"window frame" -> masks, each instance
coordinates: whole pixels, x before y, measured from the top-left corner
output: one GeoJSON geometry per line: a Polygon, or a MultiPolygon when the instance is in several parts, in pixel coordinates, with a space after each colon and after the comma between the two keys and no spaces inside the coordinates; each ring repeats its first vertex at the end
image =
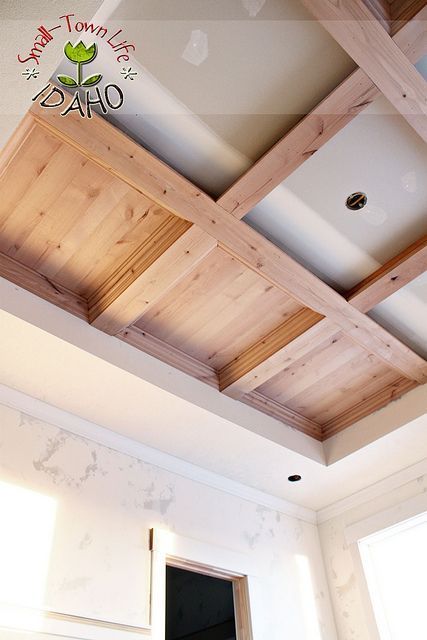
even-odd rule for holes
{"type": "Polygon", "coordinates": [[[357,582],[366,617],[366,622],[370,636],[374,640],[391,640],[390,632],[381,601],[381,595],[375,584],[375,579],[370,557],[369,544],[392,535],[400,530],[404,530],[419,522],[427,521],[427,493],[416,495],[385,510],[375,513],[371,516],[347,526],[345,530],[345,538],[354,562],[355,572],[357,582]]]}

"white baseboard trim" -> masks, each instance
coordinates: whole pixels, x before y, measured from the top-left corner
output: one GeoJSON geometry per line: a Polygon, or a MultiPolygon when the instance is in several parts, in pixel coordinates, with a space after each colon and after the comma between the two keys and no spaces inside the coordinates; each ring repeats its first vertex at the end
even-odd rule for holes
{"type": "Polygon", "coordinates": [[[316,524],[316,515],[315,511],[258,490],[220,475],[124,436],[102,426],[96,424],[4,385],[0,384],[0,403],[9,407],[28,414],[36,418],[94,442],[166,470],[175,474],[254,503],[261,505],[289,516],[294,517],[312,524],[316,524]]]}

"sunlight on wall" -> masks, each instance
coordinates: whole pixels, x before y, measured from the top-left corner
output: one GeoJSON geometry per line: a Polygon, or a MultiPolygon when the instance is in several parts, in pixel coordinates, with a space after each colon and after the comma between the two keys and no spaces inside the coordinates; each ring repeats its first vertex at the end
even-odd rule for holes
{"type": "Polygon", "coordinates": [[[0,482],[0,625],[19,628],[34,627],[37,615],[34,611],[23,617],[21,607],[36,609],[43,607],[56,514],[56,502],[53,498],[10,484],[0,482]]]}
{"type": "Polygon", "coordinates": [[[427,624],[426,597],[427,553],[427,513],[425,515],[408,522],[401,526],[394,527],[380,534],[366,539],[360,543],[360,550],[380,634],[381,640],[425,640],[427,624]]]}
{"type": "Polygon", "coordinates": [[[322,640],[322,635],[319,623],[315,595],[308,557],[301,555],[296,555],[295,560],[297,567],[302,609],[304,614],[305,636],[306,640],[322,640]]]}

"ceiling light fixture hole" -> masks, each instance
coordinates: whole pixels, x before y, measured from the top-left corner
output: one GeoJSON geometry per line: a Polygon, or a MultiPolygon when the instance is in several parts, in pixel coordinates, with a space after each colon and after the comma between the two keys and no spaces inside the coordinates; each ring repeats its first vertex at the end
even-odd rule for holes
{"type": "Polygon", "coordinates": [[[291,482],[298,482],[302,479],[300,475],[296,474],[295,475],[291,475],[288,477],[288,481],[291,482]]]}
{"type": "Polygon", "coordinates": [[[354,211],[358,211],[362,209],[366,206],[368,200],[367,195],[363,192],[354,192],[347,198],[346,202],[346,206],[349,210],[354,211]]]}

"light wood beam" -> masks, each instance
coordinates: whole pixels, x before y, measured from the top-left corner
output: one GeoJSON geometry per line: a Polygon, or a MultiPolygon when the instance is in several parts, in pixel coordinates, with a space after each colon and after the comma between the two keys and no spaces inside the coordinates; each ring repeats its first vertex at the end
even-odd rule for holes
{"type": "Polygon", "coordinates": [[[349,337],[405,376],[420,382],[427,380],[427,362],[371,319],[360,312],[329,286],[242,221],[229,214],[205,194],[184,178],[100,117],[84,120],[74,113],[63,118],[57,113],[53,114],[35,105],[31,111],[39,124],[130,185],[170,212],[195,224],[218,242],[222,248],[271,284],[298,301],[337,324],[349,337]]]}
{"type": "Polygon", "coordinates": [[[424,141],[427,141],[427,83],[421,75],[361,0],[321,0],[302,0],[303,4],[365,72],[384,95],[408,122],[424,141]]]}
{"type": "MultiPolygon", "coordinates": [[[[217,200],[219,205],[240,219],[245,215],[275,188],[360,113],[381,94],[372,81],[362,70],[358,69],[354,72],[335,89],[244,174],[217,200]]],[[[427,34],[424,21],[427,20],[427,7],[423,7],[416,15],[415,19],[407,24],[399,23],[396,27],[395,42],[412,63],[416,63],[427,51],[427,34]]]]}
{"type": "MultiPolygon", "coordinates": [[[[237,399],[257,388],[287,367],[308,354],[318,344],[327,340],[333,340],[337,333],[337,326],[307,308],[283,324],[229,363],[219,372],[220,390],[231,397],[237,399]]],[[[427,270],[427,236],[424,236],[354,287],[345,297],[356,308],[365,313],[427,270]]]]}
{"type": "Polygon", "coordinates": [[[346,297],[349,302],[358,309],[365,313],[422,274],[427,270],[427,236],[424,236],[386,264],[361,282],[349,292],[346,297]]]}

